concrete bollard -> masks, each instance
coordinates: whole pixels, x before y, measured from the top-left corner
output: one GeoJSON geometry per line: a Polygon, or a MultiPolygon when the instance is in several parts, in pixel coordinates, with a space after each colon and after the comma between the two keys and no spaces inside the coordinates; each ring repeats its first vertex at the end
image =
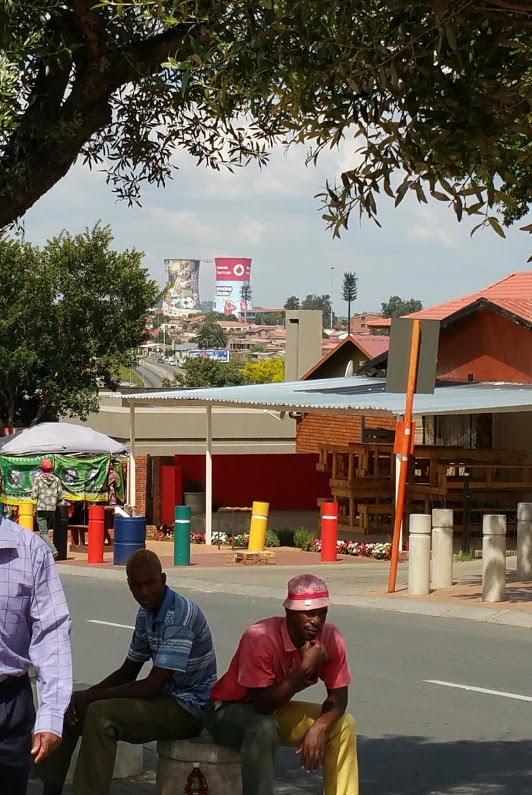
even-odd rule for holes
{"type": "Polygon", "coordinates": [[[432,512],[432,560],[431,583],[433,588],[443,588],[452,586],[453,582],[453,511],[450,509],[434,509],[432,512]]]}
{"type": "Polygon", "coordinates": [[[532,580],[532,503],[518,503],[517,510],[517,581],[528,581],[532,580]]]}
{"type": "Polygon", "coordinates": [[[431,516],[427,514],[412,514],[410,518],[409,533],[409,566],[408,589],[409,595],[422,596],[430,593],[430,554],[431,532],[431,516]]]}
{"type": "Polygon", "coordinates": [[[484,515],[483,520],[483,565],[482,582],[483,588],[482,597],[483,601],[492,602],[503,601],[506,597],[506,515],[484,515]]]}

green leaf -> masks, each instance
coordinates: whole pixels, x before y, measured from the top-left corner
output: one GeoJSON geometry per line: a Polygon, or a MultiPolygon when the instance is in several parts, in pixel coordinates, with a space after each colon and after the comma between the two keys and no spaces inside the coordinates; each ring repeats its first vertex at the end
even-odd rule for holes
{"type": "Polygon", "coordinates": [[[492,229],[502,238],[506,238],[506,235],[497,218],[491,216],[487,219],[492,229]]]}

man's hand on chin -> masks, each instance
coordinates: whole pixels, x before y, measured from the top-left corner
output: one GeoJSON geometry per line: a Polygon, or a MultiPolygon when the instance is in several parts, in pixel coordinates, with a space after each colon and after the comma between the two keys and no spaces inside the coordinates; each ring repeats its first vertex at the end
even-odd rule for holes
{"type": "Polygon", "coordinates": [[[301,767],[308,773],[316,770],[323,764],[325,751],[326,728],[316,721],[308,730],[303,737],[297,749],[296,753],[301,755],[301,767]]]}
{"type": "Polygon", "coordinates": [[[33,741],[31,753],[34,757],[35,764],[37,764],[47,757],[61,742],[61,738],[51,732],[36,732],[33,737],[33,741]]]}

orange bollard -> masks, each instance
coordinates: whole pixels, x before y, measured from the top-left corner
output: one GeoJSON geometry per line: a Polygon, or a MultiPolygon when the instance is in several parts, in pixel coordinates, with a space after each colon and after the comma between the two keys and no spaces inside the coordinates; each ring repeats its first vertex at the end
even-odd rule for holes
{"type": "Polygon", "coordinates": [[[88,564],[99,564],[104,562],[104,525],[105,511],[104,506],[96,505],[91,505],[89,508],[88,533],[88,555],[87,560],[88,564]]]}
{"type": "Polygon", "coordinates": [[[334,502],[327,502],[322,504],[321,509],[321,562],[336,562],[337,558],[338,515],[338,504],[334,502]]]}

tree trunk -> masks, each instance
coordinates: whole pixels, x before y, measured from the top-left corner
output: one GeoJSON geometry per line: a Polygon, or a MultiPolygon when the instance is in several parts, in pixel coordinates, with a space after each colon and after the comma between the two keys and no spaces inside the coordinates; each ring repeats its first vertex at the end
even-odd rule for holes
{"type": "Polygon", "coordinates": [[[348,337],[351,333],[351,328],[350,324],[351,320],[351,302],[352,301],[348,300],[348,320],[347,329],[348,337]]]}

